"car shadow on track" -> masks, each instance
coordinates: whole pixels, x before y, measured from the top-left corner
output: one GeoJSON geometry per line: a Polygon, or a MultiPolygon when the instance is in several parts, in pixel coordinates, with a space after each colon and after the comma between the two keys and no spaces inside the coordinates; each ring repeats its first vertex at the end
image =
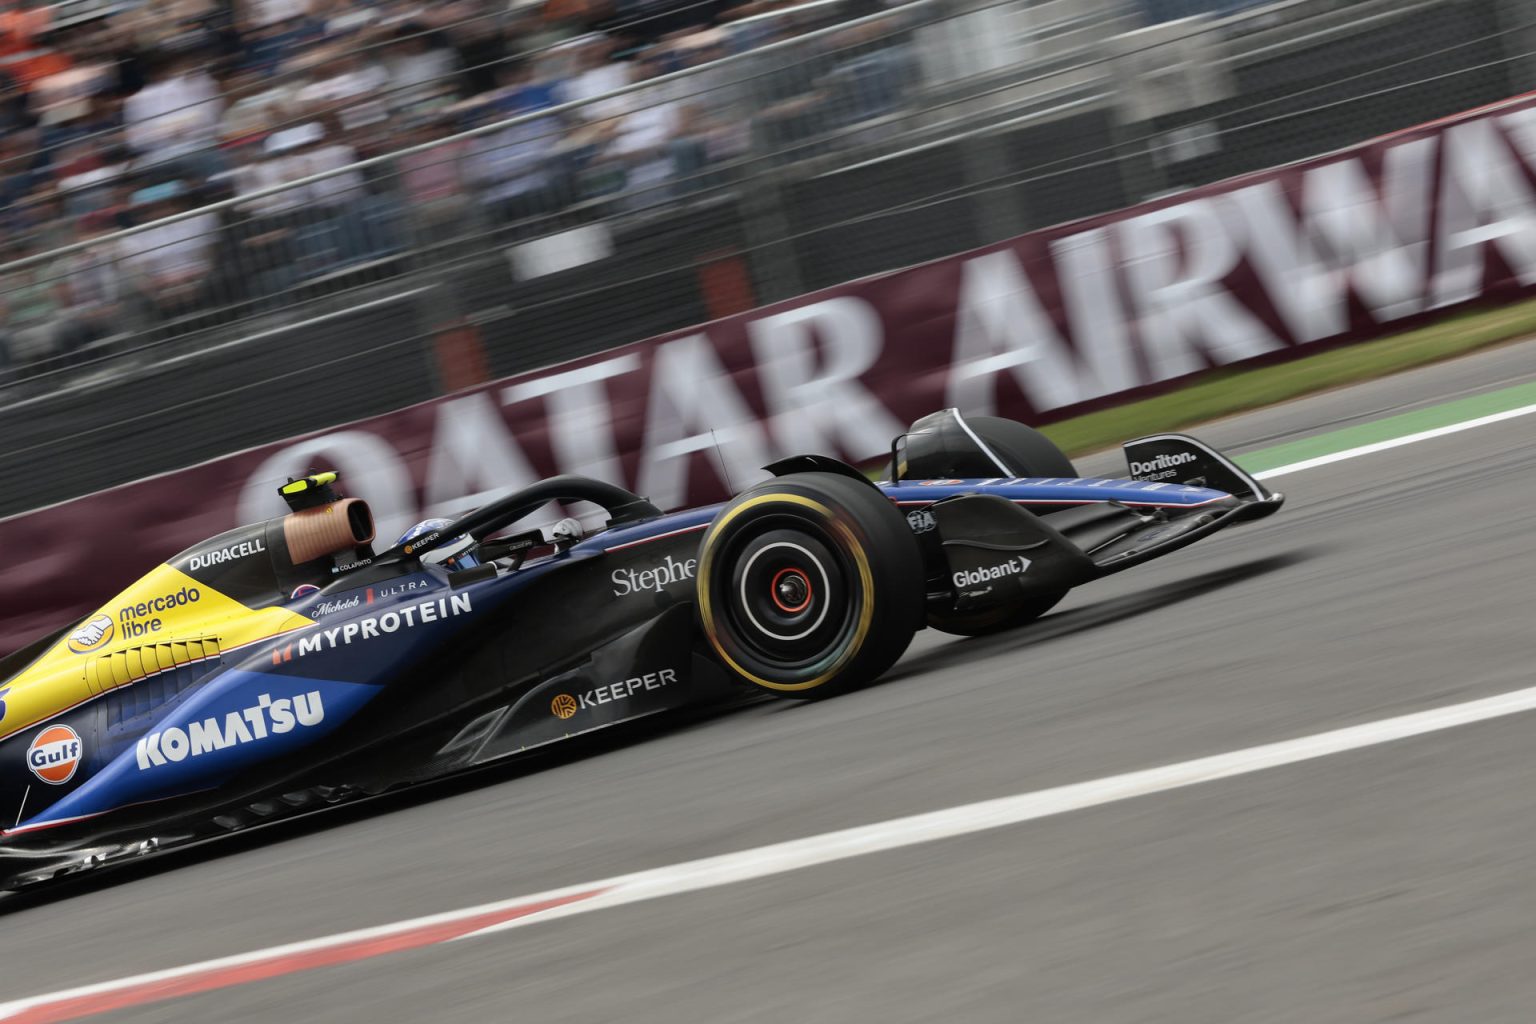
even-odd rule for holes
{"type": "Polygon", "coordinates": [[[505,762],[486,765],[458,775],[295,816],[175,848],[136,860],[130,860],[45,882],[13,892],[0,891],[0,921],[8,915],[53,904],[195,864],[249,852],[401,810],[523,778],[584,759],[662,739],[727,715],[744,704],[770,699],[747,693],[741,700],[683,709],[601,729],[505,762]]]}
{"type": "Polygon", "coordinates": [[[1219,568],[1157,587],[1050,614],[1025,627],[987,636],[958,638],[902,660],[879,684],[894,682],[940,669],[951,670],[958,664],[983,659],[1010,648],[1039,644],[1111,625],[1305,562],[1328,553],[1325,546],[1315,545],[1219,568]]]}

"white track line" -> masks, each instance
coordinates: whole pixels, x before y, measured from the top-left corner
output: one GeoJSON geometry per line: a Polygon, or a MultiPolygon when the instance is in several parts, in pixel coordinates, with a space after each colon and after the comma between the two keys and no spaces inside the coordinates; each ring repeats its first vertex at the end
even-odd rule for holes
{"type": "MultiPolygon", "coordinates": [[[[1536,710],[1536,686],[1491,697],[1154,768],[895,819],[438,914],[31,997],[0,1004],[0,1021],[59,1021],[177,996],[179,986],[203,991],[325,965],[327,956],[365,943],[398,940],[398,949],[453,941],[621,905],[722,886],[882,852],[1005,827],[1121,801],[1289,765],[1511,715],[1536,710]],[[476,919],[503,917],[484,924],[476,919]]],[[[1275,468],[1254,475],[1272,478],[1535,413],[1535,404],[1275,468]]]]}
{"type": "Polygon", "coordinates": [[[1456,423],[1357,447],[1258,472],[1252,475],[1261,480],[1276,477],[1412,444],[1519,417],[1536,413],[1536,403],[1456,423]]]}

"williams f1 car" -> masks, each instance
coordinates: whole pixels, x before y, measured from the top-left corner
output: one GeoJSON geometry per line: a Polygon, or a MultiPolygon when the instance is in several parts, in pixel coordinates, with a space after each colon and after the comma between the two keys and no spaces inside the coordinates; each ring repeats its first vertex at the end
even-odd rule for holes
{"type": "Polygon", "coordinates": [[[455,518],[426,522],[380,551],[367,504],[337,494],[334,474],[316,474],[282,486],[289,514],[220,534],[158,565],[88,616],[0,661],[0,889],[13,888],[474,768],[602,727],[748,690],[801,699],[837,694],[880,677],[922,627],[971,635],[1011,629],[1041,616],[1073,587],[1173,551],[1228,526],[1272,514],[1283,502],[1217,451],[1181,434],[1146,437],[1127,444],[1128,477],[1084,479],[1045,437],[1017,423],[947,410],[922,419],[893,443],[888,481],[877,483],[832,458],[799,455],[766,468],[774,475],[722,505],[668,513],[614,484],[568,475],[541,481],[455,518]],[[525,521],[551,503],[589,503],[602,509],[602,526],[584,535],[579,520],[530,531],[525,521]]]}

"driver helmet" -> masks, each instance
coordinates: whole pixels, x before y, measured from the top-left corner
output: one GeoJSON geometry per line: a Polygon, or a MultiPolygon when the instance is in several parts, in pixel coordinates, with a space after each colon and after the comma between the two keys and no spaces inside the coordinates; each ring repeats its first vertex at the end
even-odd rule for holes
{"type": "MultiPolygon", "coordinates": [[[[441,544],[421,554],[421,560],[427,564],[440,564],[452,572],[479,566],[481,561],[471,552],[476,545],[475,539],[467,534],[441,544]]],[[[452,527],[454,521],[447,518],[431,518],[422,521],[408,529],[395,543],[396,548],[420,537],[452,527]]]]}

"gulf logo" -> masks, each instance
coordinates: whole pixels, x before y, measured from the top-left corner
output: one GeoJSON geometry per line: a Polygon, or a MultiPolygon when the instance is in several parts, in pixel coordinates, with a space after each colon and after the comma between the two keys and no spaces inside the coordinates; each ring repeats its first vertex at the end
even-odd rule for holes
{"type": "Polygon", "coordinates": [[[37,778],[48,784],[59,785],[69,782],[73,777],[82,758],[83,746],[76,732],[68,726],[56,725],[46,728],[35,737],[26,754],[28,767],[37,778]]]}
{"type": "Polygon", "coordinates": [[[75,653],[86,653],[100,648],[110,641],[114,633],[114,621],[109,615],[101,613],[88,620],[68,636],[67,644],[69,649],[75,653]]]}

